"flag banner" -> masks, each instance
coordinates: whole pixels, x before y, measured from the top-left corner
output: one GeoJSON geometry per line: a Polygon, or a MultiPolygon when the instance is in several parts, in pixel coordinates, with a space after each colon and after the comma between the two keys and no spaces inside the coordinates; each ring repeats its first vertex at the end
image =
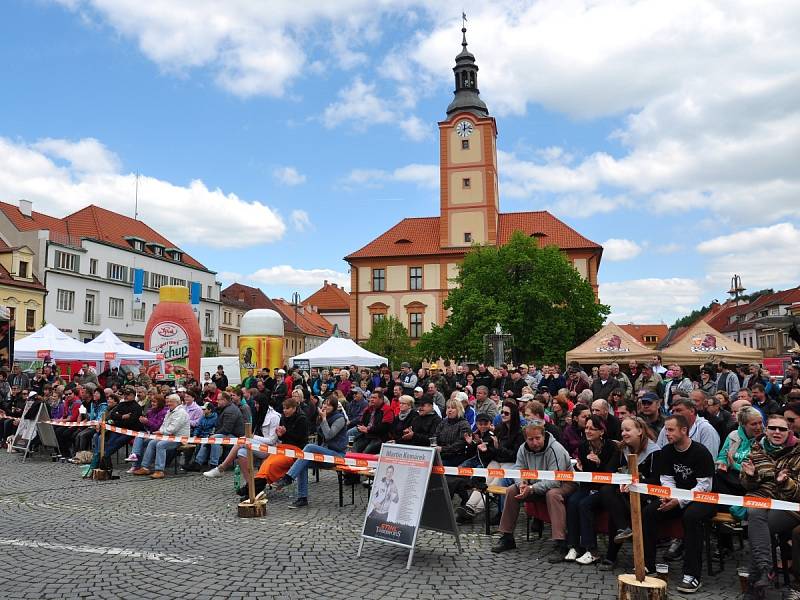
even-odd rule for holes
{"type": "Polygon", "coordinates": [[[144,288],[144,269],[134,269],[133,278],[133,299],[134,305],[141,305],[144,288]]]}

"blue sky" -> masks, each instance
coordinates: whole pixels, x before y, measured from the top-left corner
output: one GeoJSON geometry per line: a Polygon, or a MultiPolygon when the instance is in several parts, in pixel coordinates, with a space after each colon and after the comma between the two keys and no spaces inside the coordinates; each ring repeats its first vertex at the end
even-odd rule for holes
{"type": "MultiPolygon", "coordinates": [[[[34,209],[59,215],[93,202],[132,215],[136,171],[140,175],[140,216],[215,271],[225,284],[235,279],[262,287],[272,296],[308,295],[326,279],[348,283],[344,257],[404,217],[434,215],[438,210],[436,126],[452,96],[452,64],[460,43],[460,14],[435,1],[256,2],[199,0],[189,3],[124,0],[8,0],[0,8],[0,199],[12,202],[24,196],[34,202],[34,209]]],[[[478,60],[480,93],[498,120],[502,211],[547,209],[606,249],[600,273],[601,299],[612,306],[612,318],[622,322],[671,321],[714,298],[722,299],[734,271],[751,290],[800,284],[800,226],[800,79],[796,65],[800,50],[800,9],[792,1],[752,7],[748,2],[566,1],[467,3],[470,49],[478,60]]]]}

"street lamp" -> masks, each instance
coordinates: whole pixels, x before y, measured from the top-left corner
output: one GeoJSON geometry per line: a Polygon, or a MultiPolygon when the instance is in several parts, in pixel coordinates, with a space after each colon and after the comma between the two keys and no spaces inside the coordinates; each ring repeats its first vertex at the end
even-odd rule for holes
{"type": "MultiPolygon", "coordinates": [[[[298,319],[298,313],[299,305],[301,297],[297,291],[292,294],[292,303],[294,306],[294,318],[295,334],[297,337],[297,332],[299,331],[297,323],[298,319]]],[[[296,341],[296,350],[299,354],[300,350],[299,345],[296,341]]],[[[299,342],[299,338],[296,338],[298,341],[299,342]]]]}
{"type": "MultiPolygon", "coordinates": [[[[737,307],[740,296],[746,289],[742,284],[741,277],[735,273],[731,279],[731,287],[727,293],[732,296],[737,307]]],[[[740,333],[740,323],[741,325],[740,315],[737,314],[736,323],[737,342],[741,344],[740,333]]]]}

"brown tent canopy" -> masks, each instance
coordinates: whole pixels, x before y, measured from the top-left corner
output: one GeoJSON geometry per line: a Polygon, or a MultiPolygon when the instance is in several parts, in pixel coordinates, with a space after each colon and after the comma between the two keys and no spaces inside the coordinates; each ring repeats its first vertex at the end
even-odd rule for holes
{"type": "Polygon", "coordinates": [[[703,320],[699,320],[669,346],[662,350],[662,360],[664,364],[697,365],[724,360],[733,363],[742,362],[760,362],[764,359],[762,352],[739,343],[724,335],[712,327],[703,320]]]}
{"type": "Polygon", "coordinates": [[[582,364],[600,364],[608,362],[614,362],[632,360],[650,360],[659,353],[639,343],[636,339],[613,322],[609,322],[599,331],[586,341],[565,354],[567,362],[576,361],[582,364]]]}

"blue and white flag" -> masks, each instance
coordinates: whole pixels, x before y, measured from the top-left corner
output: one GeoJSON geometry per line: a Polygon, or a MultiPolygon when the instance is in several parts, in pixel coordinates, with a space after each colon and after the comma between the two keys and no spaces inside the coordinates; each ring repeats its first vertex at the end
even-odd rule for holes
{"type": "Polygon", "coordinates": [[[142,297],[144,289],[144,275],[145,273],[143,269],[134,269],[133,278],[133,299],[134,305],[139,305],[142,301],[142,297]]]}
{"type": "Polygon", "coordinates": [[[195,314],[199,322],[200,312],[200,302],[201,298],[202,286],[200,282],[190,282],[190,303],[195,314]]]}

